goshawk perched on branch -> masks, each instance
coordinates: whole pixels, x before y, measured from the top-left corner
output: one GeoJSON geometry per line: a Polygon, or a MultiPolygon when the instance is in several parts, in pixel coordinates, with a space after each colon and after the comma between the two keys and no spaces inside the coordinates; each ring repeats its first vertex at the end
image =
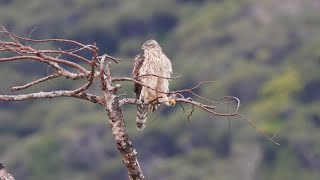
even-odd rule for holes
{"type": "Polygon", "coordinates": [[[169,106],[174,106],[176,102],[172,99],[169,99],[167,92],[169,92],[169,82],[172,72],[172,67],[171,62],[167,56],[163,53],[161,48],[158,43],[154,40],[148,40],[143,44],[142,48],[143,52],[141,54],[137,55],[134,61],[133,77],[142,84],[134,83],[134,90],[137,99],[141,100],[143,102],[150,101],[154,102],[147,105],[137,105],[137,116],[136,121],[138,130],[142,130],[145,126],[147,117],[149,112],[153,112],[156,108],[158,103],[163,103],[169,106]]]}

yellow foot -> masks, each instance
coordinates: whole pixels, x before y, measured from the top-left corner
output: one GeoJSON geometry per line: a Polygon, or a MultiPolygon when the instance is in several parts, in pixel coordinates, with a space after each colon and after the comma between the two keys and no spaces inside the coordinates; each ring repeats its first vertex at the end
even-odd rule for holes
{"type": "Polygon", "coordinates": [[[176,105],[176,101],[173,99],[169,99],[168,103],[169,101],[169,106],[175,106],[176,105]]]}

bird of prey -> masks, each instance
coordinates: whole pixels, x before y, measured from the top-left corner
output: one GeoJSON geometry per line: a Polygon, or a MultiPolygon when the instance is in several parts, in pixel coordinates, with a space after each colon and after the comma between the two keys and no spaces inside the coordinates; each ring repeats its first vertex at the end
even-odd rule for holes
{"type": "Polygon", "coordinates": [[[163,53],[161,48],[158,43],[154,40],[148,40],[143,44],[142,48],[143,52],[135,57],[134,63],[133,74],[133,78],[140,83],[134,83],[134,93],[136,94],[136,98],[142,102],[153,102],[149,104],[143,104],[137,105],[137,116],[136,121],[138,130],[142,130],[145,126],[147,118],[149,112],[153,112],[157,107],[158,103],[163,103],[169,106],[174,106],[176,102],[172,99],[169,99],[167,92],[169,92],[169,82],[172,72],[172,66],[171,62],[167,56],[163,53]]]}

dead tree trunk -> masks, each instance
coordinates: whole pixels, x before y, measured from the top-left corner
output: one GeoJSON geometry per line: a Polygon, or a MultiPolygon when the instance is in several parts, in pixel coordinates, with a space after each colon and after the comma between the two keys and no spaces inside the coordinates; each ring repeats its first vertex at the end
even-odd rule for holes
{"type": "Polygon", "coordinates": [[[15,180],[13,176],[7,171],[2,163],[0,163],[0,180],[15,180]]]}

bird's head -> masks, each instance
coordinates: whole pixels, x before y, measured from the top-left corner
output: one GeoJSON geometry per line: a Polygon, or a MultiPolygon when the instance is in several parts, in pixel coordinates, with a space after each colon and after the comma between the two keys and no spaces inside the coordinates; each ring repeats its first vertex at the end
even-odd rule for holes
{"type": "Polygon", "coordinates": [[[161,49],[161,48],[158,43],[154,40],[149,40],[145,42],[142,47],[142,50],[150,49],[157,48],[161,49]]]}

